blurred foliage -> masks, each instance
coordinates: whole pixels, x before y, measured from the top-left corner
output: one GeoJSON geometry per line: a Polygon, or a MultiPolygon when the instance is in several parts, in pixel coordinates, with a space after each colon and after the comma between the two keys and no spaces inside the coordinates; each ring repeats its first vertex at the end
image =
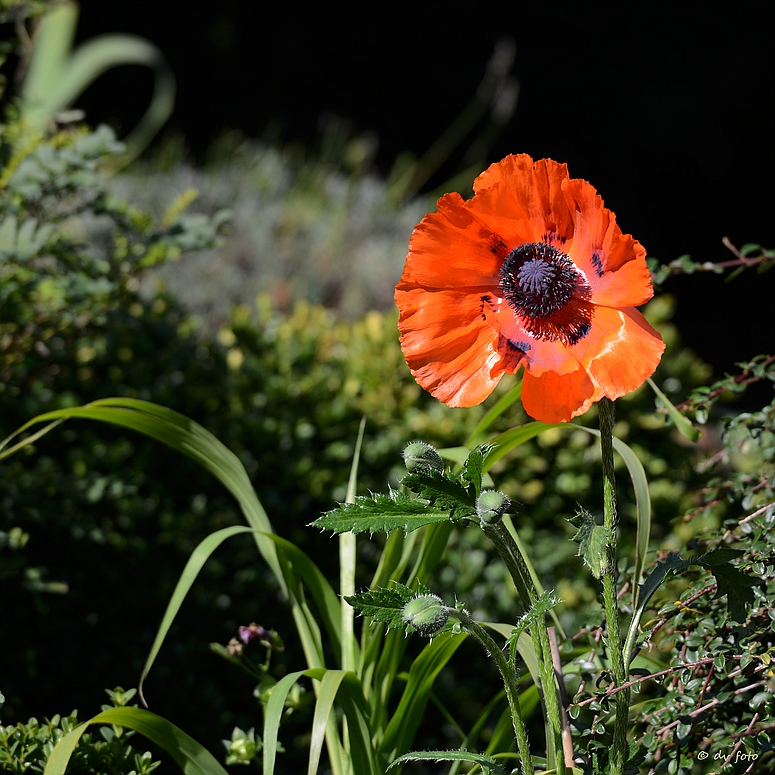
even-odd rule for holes
{"type": "MultiPolygon", "coordinates": [[[[151,752],[138,753],[129,741],[135,732],[116,726],[103,726],[93,732],[87,732],[81,737],[70,762],[68,772],[85,772],[94,775],[151,775],[162,763],[154,759],[151,752]]],[[[69,716],[54,716],[41,722],[31,717],[26,723],[4,726],[0,725],[0,771],[21,775],[25,773],[43,773],[47,761],[55,745],[69,732],[80,723],[77,717],[77,711],[73,711],[69,716]]],[[[106,690],[112,703],[103,705],[101,709],[126,706],[136,694],[135,690],[125,691],[118,686],[115,690],[106,690]]]]}
{"type": "Polygon", "coordinates": [[[268,293],[279,308],[289,311],[299,297],[356,318],[370,309],[392,308],[393,289],[401,272],[408,234],[430,206],[425,198],[395,204],[391,187],[375,173],[372,163],[377,144],[373,134],[356,134],[345,120],[330,117],[324,122],[320,146],[312,152],[291,144],[283,149],[268,141],[250,141],[235,133],[224,135],[214,146],[203,169],[185,162],[185,148],[181,139],[170,136],[153,161],[134,166],[110,182],[110,190],[122,198],[128,198],[161,217],[174,193],[191,188],[200,193],[191,211],[209,214],[226,205],[233,211],[230,237],[219,248],[187,256],[173,267],[161,267],[146,278],[143,285],[150,297],[157,291],[160,280],[212,334],[229,321],[229,307],[237,303],[252,306],[258,293],[268,293]]]}

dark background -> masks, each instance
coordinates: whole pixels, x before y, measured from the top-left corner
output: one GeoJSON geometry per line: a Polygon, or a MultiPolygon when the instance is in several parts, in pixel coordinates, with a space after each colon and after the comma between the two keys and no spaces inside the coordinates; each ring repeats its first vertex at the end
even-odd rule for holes
{"type": "MultiPolygon", "coordinates": [[[[178,82],[177,106],[169,128],[183,132],[194,157],[200,159],[213,139],[226,128],[237,128],[254,137],[279,124],[281,141],[316,142],[321,114],[330,112],[350,119],[358,130],[373,130],[380,140],[376,164],[386,173],[401,150],[421,155],[445,130],[476,91],[496,42],[506,35],[517,43],[513,71],[521,86],[517,111],[490,152],[489,162],[518,151],[567,162],[572,176],[589,179],[614,211],[624,231],[633,233],[652,255],[666,262],[688,252],[696,260],[722,261],[733,258],[720,240],[775,246],[774,146],[775,90],[771,3],[581,3],[577,2],[509,3],[507,12],[496,11],[496,3],[272,3],[232,0],[215,3],[136,0],[122,3],[83,0],[79,39],[103,32],[133,32],[155,42],[167,56],[178,82]]],[[[715,275],[672,279],[665,288],[679,296],[677,320],[685,340],[720,371],[733,368],[735,362],[772,349],[772,275],[758,276],[752,270],[728,285],[715,275]]],[[[80,100],[91,122],[107,120],[126,129],[141,113],[151,92],[152,76],[141,69],[125,67],[106,75],[80,100]]],[[[456,170],[454,156],[428,186],[439,185],[456,170]]]]}

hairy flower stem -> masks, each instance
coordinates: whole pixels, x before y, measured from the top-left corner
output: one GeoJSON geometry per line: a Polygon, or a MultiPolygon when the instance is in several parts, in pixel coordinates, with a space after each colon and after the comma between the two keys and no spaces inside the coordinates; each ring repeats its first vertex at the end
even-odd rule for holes
{"type": "MultiPolygon", "coordinates": [[[[615,686],[620,686],[626,682],[627,675],[624,663],[616,587],[617,577],[617,534],[618,520],[616,507],[613,444],[614,403],[604,397],[599,403],[601,449],[604,483],[604,525],[608,534],[607,559],[603,576],[603,594],[611,664],[615,686]]],[[[610,757],[610,775],[622,775],[626,758],[628,713],[630,702],[630,690],[626,689],[615,694],[615,715],[613,739],[610,757]]]]}
{"type": "Polygon", "coordinates": [[[493,658],[501,674],[511,713],[523,775],[533,775],[534,769],[530,753],[527,734],[519,703],[519,691],[516,671],[497,644],[485,629],[478,624],[464,611],[451,610],[449,614],[459,620],[464,630],[476,638],[485,649],[493,658]]]}
{"type": "MultiPolygon", "coordinates": [[[[562,724],[562,712],[559,697],[559,689],[556,682],[547,626],[543,617],[539,617],[530,629],[534,647],[539,664],[541,680],[541,687],[555,754],[558,775],[563,775],[566,771],[563,755],[562,724]]],[[[502,522],[484,526],[484,533],[492,541],[501,557],[504,561],[514,582],[519,597],[526,612],[538,601],[538,594],[533,583],[523,557],[516,543],[502,522]]]]}

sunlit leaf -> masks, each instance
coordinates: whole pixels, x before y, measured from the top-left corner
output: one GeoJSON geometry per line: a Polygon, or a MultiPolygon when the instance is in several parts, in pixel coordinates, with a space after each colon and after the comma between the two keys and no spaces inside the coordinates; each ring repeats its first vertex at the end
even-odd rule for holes
{"type": "Polygon", "coordinates": [[[357,496],[352,504],[346,503],[326,513],[310,524],[322,530],[330,530],[337,534],[345,532],[362,533],[387,532],[398,529],[408,533],[433,523],[449,521],[449,510],[440,511],[429,507],[426,503],[396,491],[391,491],[389,495],[375,494],[370,497],[357,496]]]}
{"type": "Polygon", "coordinates": [[[173,759],[185,775],[229,775],[208,750],[169,721],[146,710],[132,707],[118,707],[103,711],[66,734],[55,746],[49,758],[44,771],[44,775],[64,775],[71,757],[82,735],[92,724],[108,724],[126,727],[135,730],[165,750],[173,759]]]}
{"type": "Polygon", "coordinates": [[[672,403],[651,378],[647,378],[647,382],[658,397],[659,401],[665,409],[676,428],[683,436],[693,442],[698,441],[701,437],[701,431],[693,426],[690,420],[683,415],[672,403]]]}

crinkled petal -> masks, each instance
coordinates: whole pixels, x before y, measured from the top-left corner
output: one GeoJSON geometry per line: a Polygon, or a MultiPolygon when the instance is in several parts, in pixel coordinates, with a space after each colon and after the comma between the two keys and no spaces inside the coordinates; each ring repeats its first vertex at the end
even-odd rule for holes
{"type": "Polygon", "coordinates": [[[630,235],[622,234],[613,213],[604,206],[602,199],[586,180],[574,179],[564,182],[564,189],[569,207],[574,212],[574,232],[572,241],[565,246],[572,260],[584,273],[592,291],[591,301],[595,304],[612,307],[638,306],[649,300],[654,293],[646,260],[646,250],[630,235]]]}
{"type": "Polygon", "coordinates": [[[636,389],[655,371],[664,350],[664,344],[658,332],[654,330],[639,311],[633,308],[616,309],[598,307],[590,334],[571,349],[595,383],[600,386],[605,396],[611,399],[616,399],[636,389]]]}
{"type": "Polygon", "coordinates": [[[550,241],[555,244],[562,244],[573,236],[573,219],[561,185],[569,178],[567,165],[545,159],[534,162],[528,155],[510,155],[500,162],[492,165],[474,181],[475,196],[470,202],[472,209],[484,219],[497,225],[500,232],[511,248],[527,242],[550,241]]]}
{"type": "Polygon", "coordinates": [[[399,323],[402,350],[414,377],[421,386],[441,401],[451,406],[472,406],[481,403],[494,389],[504,372],[501,363],[502,359],[496,350],[497,333],[482,317],[479,296],[463,291],[441,290],[432,292],[421,288],[396,291],[396,300],[401,312],[399,323]]]}
{"type": "Polygon", "coordinates": [[[500,236],[477,216],[459,194],[448,194],[438,200],[436,213],[427,214],[414,230],[409,243],[409,250],[403,274],[398,287],[422,286],[428,288],[461,288],[482,286],[489,287],[497,286],[499,271],[506,248],[500,236]]]}

